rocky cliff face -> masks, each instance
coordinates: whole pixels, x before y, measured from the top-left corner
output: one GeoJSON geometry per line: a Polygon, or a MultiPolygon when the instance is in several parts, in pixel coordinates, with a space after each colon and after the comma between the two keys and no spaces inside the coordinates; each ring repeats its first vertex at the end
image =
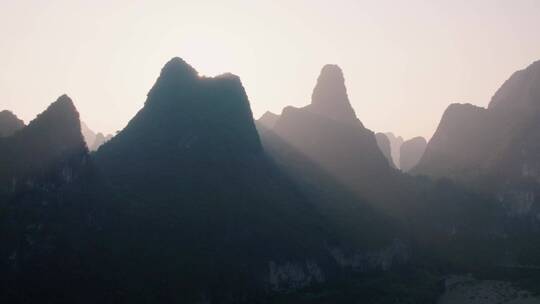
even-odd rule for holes
{"type": "Polygon", "coordinates": [[[403,172],[407,172],[414,168],[418,163],[424,153],[425,149],[427,145],[427,141],[422,137],[415,137],[408,140],[403,143],[400,149],[400,168],[403,172]]]}
{"type": "Polygon", "coordinates": [[[529,139],[535,136],[535,122],[539,114],[538,105],[540,98],[539,90],[540,84],[540,63],[536,62],[524,70],[516,72],[496,93],[487,109],[467,104],[452,104],[445,112],[437,130],[427,147],[426,151],[415,172],[421,174],[425,174],[437,177],[448,177],[465,182],[472,182],[487,178],[492,179],[496,175],[504,179],[501,174],[502,164],[506,170],[520,172],[530,161],[524,161],[524,153],[515,149],[519,146],[522,151],[534,149],[529,139]]]}
{"type": "Polygon", "coordinates": [[[81,134],[79,116],[70,98],[64,95],[59,98],[25,127],[11,136],[0,139],[0,231],[0,241],[2,245],[0,249],[0,270],[2,277],[0,287],[0,301],[8,303],[16,303],[22,301],[36,302],[49,299],[51,294],[58,294],[61,288],[63,295],[85,293],[94,286],[90,280],[94,273],[92,267],[87,262],[99,260],[99,256],[93,254],[98,246],[95,242],[96,232],[98,222],[94,203],[89,198],[95,194],[91,172],[89,155],[81,134]],[[89,282],[84,292],[82,287],[81,280],[89,282]],[[64,290],[67,283],[74,287],[68,291],[64,290]]]}
{"type": "Polygon", "coordinates": [[[0,137],[5,137],[10,136],[17,131],[21,129],[25,126],[24,122],[11,112],[6,110],[0,112],[0,137]]]}

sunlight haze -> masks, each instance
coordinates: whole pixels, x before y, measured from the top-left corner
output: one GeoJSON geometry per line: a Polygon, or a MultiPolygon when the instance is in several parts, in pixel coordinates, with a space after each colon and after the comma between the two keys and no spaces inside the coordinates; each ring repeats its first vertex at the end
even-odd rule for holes
{"type": "Polygon", "coordinates": [[[468,102],[485,107],[494,93],[515,70],[522,69],[540,58],[540,0],[503,1],[476,0],[440,1],[238,1],[27,1],[4,0],[0,5],[0,110],[10,109],[27,123],[59,96],[66,93],[74,100],[82,118],[95,132],[114,133],[121,129],[142,106],[163,65],[171,58],[177,56],[183,58],[203,75],[212,76],[227,72],[240,76],[249,97],[255,119],[268,110],[278,114],[287,105],[303,106],[308,104],[318,75],[324,63],[338,64],[343,70],[351,103],[365,126],[376,132],[393,132],[406,138],[417,136],[431,137],[445,108],[452,102],[468,102]]]}

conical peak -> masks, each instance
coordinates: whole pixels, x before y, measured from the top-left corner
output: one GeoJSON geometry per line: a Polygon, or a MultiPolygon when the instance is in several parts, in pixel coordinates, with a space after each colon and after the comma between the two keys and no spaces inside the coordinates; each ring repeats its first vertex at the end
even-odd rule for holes
{"type": "Polygon", "coordinates": [[[45,124],[51,126],[57,126],[61,128],[72,128],[76,130],[80,133],[81,128],[81,124],[79,118],[79,114],[71,98],[65,94],[60,96],[56,101],[49,105],[47,109],[36,117],[28,126],[31,127],[38,125],[45,124]]]}
{"type": "Polygon", "coordinates": [[[76,109],[74,104],[72,100],[68,95],[64,94],[63,94],[54,102],[50,105],[48,109],[59,109],[61,108],[67,110],[72,110],[76,113],[76,109]]]}
{"type": "Polygon", "coordinates": [[[100,154],[107,155],[111,149],[130,149],[142,142],[151,140],[154,144],[154,148],[144,152],[153,153],[160,153],[178,146],[170,142],[182,141],[181,146],[186,149],[185,153],[196,151],[210,151],[209,147],[228,150],[223,153],[223,157],[242,151],[259,153],[261,149],[259,139],[254,124],[248,98],[243,86],[239,77],[229,73],[214,77],[199,77],[194,69],[180,58],[173,58],[164,67],[158,79],[150,91],[144,106],[130,122],[127,127],[118,134],[113,141],[100,148],[100,154]]]}
{"type": "Polygon", "coordinates": [[[345,80],[340,66],[328,64],[323,67],[319,76],[312,95],[311,109],[318,113],[333,119],[345,121],[356,121],[356,116],[354,110],[350,104],[345,84],[345,80]]]}
{"type": "Polygon", "coordinates": [[[333,64],[328,64],[324,66],[323,67],[319,76],[319,81],[323,80],[327,80],[336,81],[342,83],[344,83],[344,78],[342,69],[337,65],[333,64]]]}
{"type": "Polygon", "coordinates": [[[69,96],[64,94],[64,95],[60,96],[56,101],[49,105],[49,107],[42,113],[36,119],[43,116],[50,117],[54,117],[65,121],[66,120],[77,121],[80,129],[79,114],[72,100],[69,96]]]}

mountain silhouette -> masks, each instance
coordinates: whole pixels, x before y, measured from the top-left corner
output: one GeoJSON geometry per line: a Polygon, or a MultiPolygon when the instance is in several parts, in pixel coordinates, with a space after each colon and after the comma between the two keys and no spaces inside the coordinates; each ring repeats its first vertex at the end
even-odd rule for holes
{"type": "Polygon", "coordinates": [[[69,96],[63,95],[26,126],[11,136],[0,139],[0,167],[0,192],[6,193],[13,192],[20,185],[24,185],[35,178],[49,174],[49,169],[57,167],[58,163],[75,156],[79,156],[86,151],[80,130],[78,114],[69,96]]]}
{"type": "Polygon", "coordinates": [[[383,188],[396,182],[396,171],[391,166],[379,148],[374,133],[366,128],[357,117],[349,102],[342,70],[336,65],[326,65],[322,69],[315,86],[311,104],[302,108],[286,107],[275,124],[272,130],[279,137],[314,163],[318,164],[323,170],[347,187],[354,190],[359,196],[371,201],[388,201],[379,198],[388,196],[388,191],[383,188]]]}
{"type": "Polygon", "coordinates": [[[81,128],[82,134],[87,146],[90,151],[97,151],[98,148],[113,137],[112,135],[104,135],[104,134],[100,132],[96,134],[96,133],[89,128],[85,123],[81,121],[81,128]]]}
{"type": "Polygon", "coordinates": [[[390,142],[386,134],[382,133],[376,133],[375,135],[377,143],[378,146],[381,151],[389,163],[394,169],[396,167],[392,158],[392,150],[390,142]]]}
{"type": "Polygon", "coordinates": [[[262,124],[265,127],[269,129],[272,129],[279,118],[279,115],[273,113],[269,111],[267,111],[258,119],[258,123],[262,124]]]}
{"type": "MultiPolygon", "coordinates": [[[[391,134],[373,133],[360,122],[349,101],[342,70],[334,65],[324,66],[314,88],[311,103],[303,108],[287,107],[278,115],[267,112],[255,124],[246,92],[239,77],[229,74],[205,78],[181,58],[173,58],[163,67],[142,108],[114,138],[92,133],[98,150],[90,154],[83,133],[87,132],[71,99],[64,94],[27,125],[0,140],[0,303],[291,303],[375,301],[382,302],[432,303],[442,289],[441,279],[454,272],[515,277],[523,267],[537,267],[540,256],[537,219],[539,190],[540,120],[536,111],[538,64],[520,72],[498,91],[488,109],[458,104],[450,105],[418,165],[414,167],[426,143],[422,137],[404,142],[391,134]],[[399,144],[402,170],[445,178],[439,179],[405,174],[392,165],[399,144]]],[[[534,276],[519,283],[535,285],[534,276]]]]}
{"type": "Polygon", "coordinates": [[[5,110],[0,112],[0,137],[6,137],[11,135],[17,131],[23,128],[25,125],[23,121],[17,118],[18,117],[11,112],[7,110],[5,110]]]}
{"type": "MultiPolygon", "coordinates": [[[[167,286],[151,285],[142,291],[146,296],[172,300],[194,301],[203,296],[230,299],[237,297],[254,297],[257,293],[292,290],[321,282],[341,268],[330,248],[340,248],[345,256],[356,246],[343,231],[342,224],[331,218],[320,204],[312,202],[274,163],[265,153],[253,120],[248,99],[239,78],[230,73],[212,78],[202,77],[182,59],[174,58],[166,64],[150,92],[144,106],[125,128],[96,152],[95,161],[115,197],[111,203],[123,214],[110,229],[113,248],[121,248],[115,260],[124,260],[123,265],[141,265],[136,268],[120,267],[118,273],[130,278],[120,284],[130,290],[145,283],[148,277],[158,278],[166,276],[171,284],[167,286]],[[174,286],[184,286],[181,292],[174,286]]],[[[391,239],[378,237],[376,243],[389,244],[391,239]]],[[[361,248],[367,251],[370,246],[363,244],[361,248]]],[[[373,263],[372,268],[382,267],[377,263],[373,263]]]]}
{"type": "Polygon", "coordinates": [[[326,116],[326,117],[341,121],[354,123],[358,121],[354,110],[350,104],[345,85],[345,80],[340,66],[327,64],[323,67],[319,76],[315,87],[313,91],[311,103],[308,107],[311,112],[326,116]]]}
{"type": "Polygon", "coordinates": [[[390,142],[392,159],[394,163],[397,168],[400,168],[400,162],[399,164],[400,154],[400,150],[401,146],[403,143],[403,139],[400,135],[396,137],[393,133],[389,132],[385,133],[385,134],[390,142]]]}
{"type": "Polygon", "coordinates": [[[508,183],[513,180],[535,176],[536,160],[534,139],[537,131],[536,124],[539,116],[538,107],[540,96],[540,61],[532,64],[524,70],[518,71],[511,76],[494,95],[487,109],[469,104],[452,104],[447,108],[433,137],[428,144],[426,151],[417,168],[412,172],[438,177],[447,177],[466,183],[483,183],[487,188],[488,179],[494,189],[498,188],[492,183],[508,183]]]}
{"type": "Polygon", "coordinates": [[[407,172],[416,166],[420,160],[424,152],[427,145],[427,141],[422,137],[415,137],[408,140],[403,143],[400,148],[400,167],[403,172],[407,172]]]}

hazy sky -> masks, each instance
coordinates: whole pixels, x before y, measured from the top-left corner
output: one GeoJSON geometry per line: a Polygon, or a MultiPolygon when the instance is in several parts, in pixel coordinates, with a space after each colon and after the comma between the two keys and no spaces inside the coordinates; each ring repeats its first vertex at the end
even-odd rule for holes
{"type": "Polygon", "coordinates": [[[229,71],[240,76],[247,91],[256,119],[268,109],[279,114],[285,105],[301,106],[309,103],[312,90],[321,67],[327,63],[338,63],[344,71],[351,101],[360,119],[373,131],[392,131],[407,138],[418,135],[431,136],[445,108],[452,102],[468,102],[485,106],[495,91],[512,72],[540,59],[540,0],[447,0],[369,1],[353,0],[257,1],[253,0],[189,1],[176,0],[162,1],[95,0],[91,1],[0,0],[0,109],[10,109],[27,122],[61,94],[66,93],[74,99],[82,118],[92,129],[111,133],[122,128],[142,105],[163,64],[175,55],[184,58],[203,75],[213,76],[229,71]]]}

